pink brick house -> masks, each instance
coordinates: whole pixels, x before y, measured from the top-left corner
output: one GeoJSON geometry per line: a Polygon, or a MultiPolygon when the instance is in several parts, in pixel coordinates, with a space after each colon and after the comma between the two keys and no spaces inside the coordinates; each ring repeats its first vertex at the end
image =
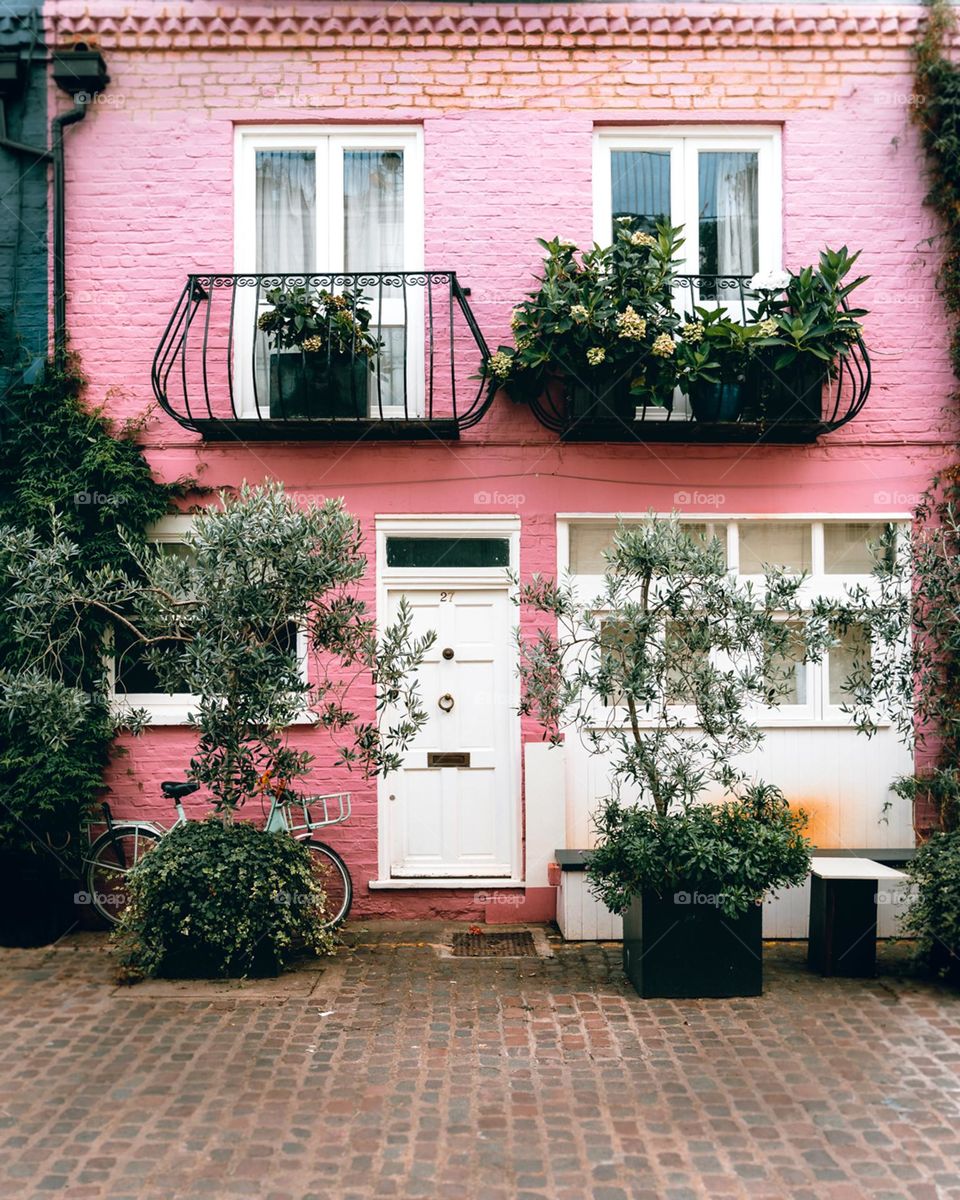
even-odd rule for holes
{"type": "MultiPolygon", "coordinates": [[[[589,813],[605,785],[604,767],[575,744],[551,751],[517,717],[509,570],[594,576],[615,515],[675,510],[725,537],[731,566],[748,575],[771,558],[811,571],[816,589],[839,587],[867,571],[866,543],[881,523],[905,520],[956,435],[942,411],[951,386],[921,152],[910,120],[911,52],[922,10],[868,5],[321,3],[252,4],[235,0],[49,0],[44,11],[50,45],[95,44],[107,60],[112,83],[68,137],[68,327],[97,399],[119,418],[149,410],[148,458],[163,479],[193,474],[211,488],[276,477],[300,497],[343,496],[368,531],[368,597],[382,616],[406,593],[439,641],[421,681],[433,717],[399,776],[373,784],[318,770],[317,786],[353,790],[353,819],[331,838],[352,868],[357,914],[503,919],[550,910],[547,865],[557,849],[589,846],[589,813]],[[609,241],[615,215],[685,223],[688,275],[739,276],[812,262],[824,245],[861,247],[870,378],[848,378],[817,420],[770,435],[694,421],[681,400],[669,415],[649,413],[622,430],[586,428],[559,409],[485,400],[475,377],[483,349],[508,338],[511,308],[531,286],[541,258],[536,237],[609,241]],[[281,366],[254,329],[271,273],[361,274],[387,349],[374,383],[358,408],[309,422],[277,390],[281,366]]],[[[843,649],[821,665],[799,668],[789,705],[768,717],[763,772],[810,811],[817,845],[879,850],[913,845],[910,813],[898,806],[883,820],[891,779],[911,765],[891,730],[859,740],[838,708],[843,649]]],[[[181,771],[192,743],[183,723],[189,698],[147,695],[155,726],[118,760],[111,781],[117,815],[163,815],[157,782],[181,771]]],[[[175,541],[187,517],[159,527],[157,538],[175,541]]],[[[322,755],[324,738],[306,726],[297,735],[322,755]]]]}

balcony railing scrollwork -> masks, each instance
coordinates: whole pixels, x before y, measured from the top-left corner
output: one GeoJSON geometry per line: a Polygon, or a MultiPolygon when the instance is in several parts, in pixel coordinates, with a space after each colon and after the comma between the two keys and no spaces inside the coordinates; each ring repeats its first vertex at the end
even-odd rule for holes
{"type": "Polygon", "coordinates": [[[454,439],[481,419],[491,403],[476,368],[489,357],[487,346],[454,271],[396,271],[247,274],[198,274],[189,276],[155,354],[152,373],[153,390],[161,406],[175,421],[209,440],[454,439]],[[270,328],[270,314],[276,307],[267,294],[339,298],[325,308],[331,324],[302,345],[283,343],[270,328]],[[329,336],[339,318],[345,321],[349,332],[358,316],[369,323],[367,340],[329,336]]]}

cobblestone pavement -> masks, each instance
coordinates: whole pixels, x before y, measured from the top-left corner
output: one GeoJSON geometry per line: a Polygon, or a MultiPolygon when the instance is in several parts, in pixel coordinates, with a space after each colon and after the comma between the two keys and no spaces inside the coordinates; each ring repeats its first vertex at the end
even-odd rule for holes
{"type": "Polygon", "coordinates": [[[326,969],[248,985],[114,987],[104,938],[83,934],[53,949],[0,951],[0,1197],[180,1198],[349,1199],[390,1197],[615,1200],[901,1198],[960,1198],[960,993],[909,977],[896,947],[881,950],[881,977],[870,981],[824,980],[806,973],[802,944],[768,945],[765,995],[752,1000],[692,1002],[640,1001],[619,971],[619,947],[551,941],[552,959],[455,960],[437,953],[450,928],[381,923],[357,927],[326,969]]]}

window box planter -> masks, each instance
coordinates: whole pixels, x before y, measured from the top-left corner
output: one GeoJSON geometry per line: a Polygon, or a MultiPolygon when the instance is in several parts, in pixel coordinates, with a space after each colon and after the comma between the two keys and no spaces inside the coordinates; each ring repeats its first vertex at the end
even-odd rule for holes
{"type": "Polygon", "coordinates": [[[791,364],[779,370],[773,369],[772,356],[762,355],[753,366],[751,392],[756,398],[762,417],[769,422],[791,422],[818,423],[822,421],[822,391],[828,375],[826,363],[814,357],[802,355],[791,364]]]}
{"type": "Polygon", "coordinates": [[[631,394],[628,380],[614,380],[588,386],[578,381],[567,381],[564,386],[566,398],[568,420],[572,422],[599,423],[621,423],[632,426],[636,422],[638,409],[643,406],[645,413],[659,406],[666,413],[672,409],[672,395],[665,397],[662,406],[644,405],[643,398],[631,394]]]}
{"type": "Polygon", "coordinates": [[[752,906],[745,914],[732,919],[723,915],[715,903],[709,903],[723,887],[698,883],[663,894],[648,889],[632,903],[623,916],[623,962],[626,975],[642,998],[719,998],[756,996],[762,993],[762,905],[752,906]]]}
{"type": "Polygon", "coordinates": [[[328,361],[324,355],[280,353],[271,355],[269,391],[270,416],[283,419],[338,418],[355,419],[368,416],[368,396],[369,362],[363,358],[328,361]]]}
{"type": "Polygon", "coordinates": [[[689,385],[688,396],[691,410],[695,419],[702,423],[734,422],[740,419],[744,409],[746,386],[742,379],[729,382],[711,383],[704,380],[699,380],[689,385]]]}

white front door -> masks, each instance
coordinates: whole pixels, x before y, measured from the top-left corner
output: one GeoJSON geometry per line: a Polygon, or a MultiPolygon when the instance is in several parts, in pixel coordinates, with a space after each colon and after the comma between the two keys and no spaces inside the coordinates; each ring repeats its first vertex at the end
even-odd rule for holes
{"type": "Polygon", "coordinates": [[[516,761],[519,752],[511,652],[514,611],[506,587],[468,587],[391,589],[388,593],[389,620],[395,618],[400,597],[405,594],[413,611],[415,632],[436,631],[437,638],[419,672],[421,694],[429,719],[406,754],[403,767],[382,782],[384,828],[391,878],[509,877],[513,874],[517,824],[516,761]]]}

